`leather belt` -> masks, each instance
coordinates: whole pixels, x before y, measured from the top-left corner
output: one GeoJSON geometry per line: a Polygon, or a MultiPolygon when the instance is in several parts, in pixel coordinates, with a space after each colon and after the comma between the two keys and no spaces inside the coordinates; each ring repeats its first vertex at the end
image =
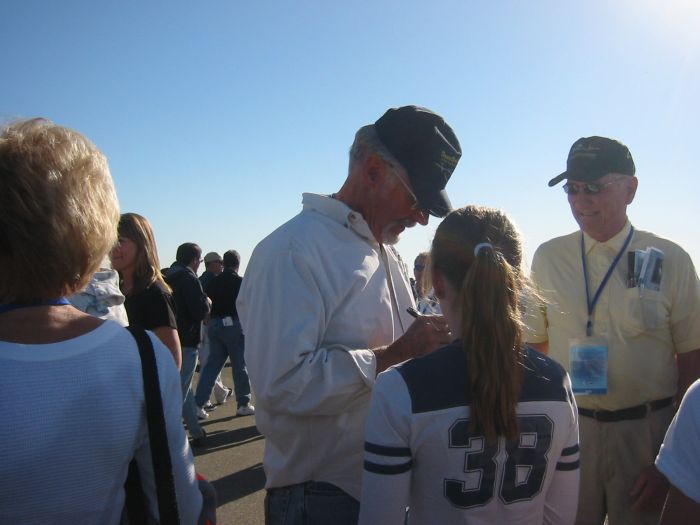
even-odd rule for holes
{"type": "Polygon", "coordinates": [[[578,407],[578,413],[583,416],[592,418],[602,422],[613,422],[625,420],[632,420],[645,418],[649,413],[666,407],[672,404],[675,399],[672,397],[662,399],[649,402],[645,404],[618,410],[611,411],[605,410],[597,410],[582,408],[578,407]]]}

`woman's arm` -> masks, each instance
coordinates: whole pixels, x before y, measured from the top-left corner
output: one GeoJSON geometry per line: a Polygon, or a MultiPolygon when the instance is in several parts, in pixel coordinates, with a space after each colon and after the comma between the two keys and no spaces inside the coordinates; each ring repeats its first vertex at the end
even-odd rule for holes
{"type": "Polygon", "coordinates": [[[412,455],[409,447],[410,419],[410,399],[404,382],[394,369],[379,375],[372,396],[366,428],[365,457],[359,521],[360,525],[404,524],[409,498],[412,470],[412,455]]]}
{"type": "Polygon", "coordinates": [[[159,326],[152,330],[161,342],[168,348],[174,359],[177,369],[180,370],[182,361],[181,349],[177,330],[168,326],[159,326]]]}

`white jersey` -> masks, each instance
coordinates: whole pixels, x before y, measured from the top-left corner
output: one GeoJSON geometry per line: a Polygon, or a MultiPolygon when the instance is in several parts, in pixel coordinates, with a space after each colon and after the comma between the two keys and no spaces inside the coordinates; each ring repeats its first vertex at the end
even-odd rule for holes
{"type": "Polygon", "coordinates": [[[366,431],[365,458],[360,517],[360,524],[403,524],[409,506],[409,524],[463,523],[474,524],[568,524],[574,522],[577,508],[579,476],[578,417],[568,375],[560,365],[530,348],[523,357],[523,386],[517,407],[519,439],[511,443],[500,437],[493,445],[487,445],[484,436],[470,434],[469,425],[471,399],[468,369],[468,357],[459,341],[454,343],[427,356],[409,361],[388,370],[378,377],[372,396],[366,431]]]}

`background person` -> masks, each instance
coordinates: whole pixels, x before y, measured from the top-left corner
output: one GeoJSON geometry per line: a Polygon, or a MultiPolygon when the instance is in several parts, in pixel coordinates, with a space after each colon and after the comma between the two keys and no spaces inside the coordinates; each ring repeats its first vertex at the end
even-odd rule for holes
{"type": "MultiPolygon", "coordinates": [[[[192,446],[203,447],[206,443],[206,433],[199,423],[198,418],[198,413],[192,390],[192,381],[197,363],[199,346],[201,339],[201,329],[202,321],[208,316],[210,308],[210,301],[203,291],[196,274],[201,262],[201,249],[197,244],[188,242],[180,245],[176,253],[176,261],[169,269],[166,276],[166,282],[171,286],[176,306],[176,318],[182,353],[182,366],[180,371],[183,400],[182,415],[192,439],[192,446]]],[[[205,417],[207,413],[201,412],[205,417]]]]}
{"type": "Polygon", "coordinates": [[[628,148],[617,140],[597,136],[578,139],[569,150],[566,171],[549,181],[550,187],[567,178],[564,188],[579,231],[547,241],[537,249],[532,262],[532,278],[546,306],[533,309],[527,319],[530,329],[527,338],[566,367],[570,373],[580,415],[581,479],[578,524],[601,525],[607,517],[609,525],[656,524],[668,484],[652,465],[674,411],[673,403],[700,374],[700,283],[689,255],[672,241],[633,228],[626,215],[627,206],[633,202],[638,184],[633,160],[628,148]]]}
{"type": "Polygon", "coordinates": [[[416,288],[417,292],[416,303],[416,309],[420,314],[427,315],[442,315],[442,310],[433,289],[430,277],[430,270],[431,258],[429,252],[423,252],[416,257],[414,264],[414,274],[416,277],[416,288]]]}
{"type": "Polygon", "coordinates": [[[521,269],[522,249],[519,232],[500,210],[471,206],[453,212],[438,226],[432,246],[432,282],[456,341],[424,357],[409,360],[379,375],[373,391],[367,424],[360,524],[403,523],[409,506],[408,524],[466,523],[572,524],[576,514],[579,476],[577,415],[568,375],[558,363],[523,345],[519,297],[524,282],[521,269]]]}
{"type": "Polygon", "coordinates": [[[244,338],[235,303],[243,280],[237,273],[240,265],[240,256],[236,250],[229,250],[223,254],[224,271],[210,282],[207,287],[207,294],[211,300],[211,310],[207,328],[210,345],[210,354],[206,364],[202,367],[196,391],[195,401],[198,407],[202,407],[209,399],[216,378],[220,373],[228,357],[230,358],[237,405],[237,416],[254,415],[254,407],[251,403],[251,389],[244,357],[244,338]]]}
{"type": "MultiPolygon", "coordinates": [[[[152,518],[158,518],[139,353],[134,337],[119,324],[90,316],[69,305],[65,297],[83,288],[117,239],[118,205],[106,158],[91,142],[76,132],[41,119],[11,123],[0,135],[0,305],[0,362],[4,376],[0,384],[0,411],[10,424],[0,435],[0,515],[5,523],[119,524],[125,499],[123,488],[132,457],[137,461],[152,518]],[[76,418],[76,408],[89,416],[89,431],[76,418]]],[[[180,420],[181,397],[177,369],[166,347],[150,333],[155,352],[179,514],[183,523],[196,523],[202,505],[191,454],[180,420]]]]}
{"type": "Polygon", "coordinates": [[[423,108],[409,106],[389,110],[376,123],[359,129],[351,149],[348,177],[337,195],[303,194],[303,211],[259,243],[251,257],[236,305],[246,339],[245,357],[256,399],[256,424],[266,438],[264,465],[267,480],[266,523],[356,523],[359,509],[363,436],[369,397],[376,373],[390,365],[441,346],[450,340],[445,320],[438,317],[413,319],[405,310],[414,303],[405,266],[392,246],[405,228],[428,223],[428,214],[443,216],[451,209],[444,188],[461,154],[456,136],[440,116],[423,108]]]}
{"type": "MultiPolygon", "coordinates": [[[[206,292],[206,288],[213,278],[221,274],[224,268],[223,258],[216,252],[209,252],[204,257],[205,270],[199,278],[203,290],[206,292]]],[[[199,350],[199,356],[200,370],[205,367],[209,356],[209,342],[208,333],[205,320],[201,330],[201,342],[199,350]]],[[[225,387],[221,379],[220,374],[218,374],[214,382],[213,393],[217,404],[224,404],[233,391],[225,387]]],[[[202,407],[207,410],[212,410],[217,407],[208,401],[202,407]]]]}
{"type": "Polygon", "coordinates": [[[119,277],[117,271],[101,266],[93,275],[88,283],[83,289],[68,297],[71,304],[81,311],[103,319],[110,319],[117,322],[123,326],[128,326],[129,322],[124,303],[125,298],[119,287],[119,277]]]}
{"type": "Polygon", "coordinates": [[[211,280],[222,273],[224,269],[224,263],[222,257],[216,252],[208,252],[203,259],[205,266],[205,270],[199,278],[202,288],[205,290],[211,280]]]}
{"type": "Polygon", "coordinates": [[[165,282],[160,271],[160,266],[155,239],[151,226],[146,218],[136,213],[125,213],[120,216],[117,242],[110,252],[110,258],[113,269],[118,272],[121,280],[120,287],[126,298],[125,303],[129,324],[151,330],[168,348],[173,356],[177,367],[181,368],[182,359],[175,315],[175,307],[170,288],[165,282]]]}

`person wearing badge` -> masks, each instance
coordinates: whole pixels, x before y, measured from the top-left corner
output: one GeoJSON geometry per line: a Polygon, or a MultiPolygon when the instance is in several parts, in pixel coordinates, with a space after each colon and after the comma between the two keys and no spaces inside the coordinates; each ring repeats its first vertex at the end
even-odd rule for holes
{"type": "Polygon", "coordinates": [[[595,136],[578,139],[569,150],[566,171],[549,181],[551,187],[566,179],[563,188],[580,231],[548,241],[537,249],[532,262],[532,281],[545,303],[528,307],[526,341],[563,364],[570,374],[580,416],[581,486],[577,524],[603,524],[607,515],[608,525],[657,523],[668,483],[652,464],[674,413],[675,402],[700,374],[700,285],[691,258],[678,244],[633,227],[627,216],[627,206],[633,202],[638,186],[634,162],[628,148],[617,140],[595,136]]]}

